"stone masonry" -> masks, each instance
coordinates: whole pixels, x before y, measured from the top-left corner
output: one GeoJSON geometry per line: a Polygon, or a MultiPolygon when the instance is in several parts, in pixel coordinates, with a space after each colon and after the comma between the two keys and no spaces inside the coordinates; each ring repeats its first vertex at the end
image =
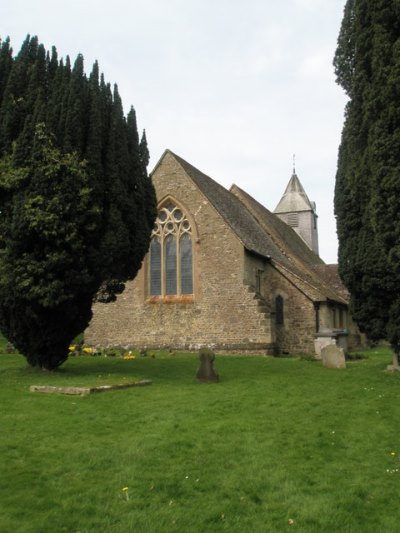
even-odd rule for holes
{"type": "Polygon", "coordinates": [[[202,347],[211,347],[214,351],[271,354],[314,353],[314,341],[319,333],[342,328],[349,340],[359,338],[357,329],[348,315],[346,295],[338,290],[340,280],[333,284],[321,277],[323,273],[332,277],[334,270],[320,259],[289,226],[236,186],[228,191],[177,156],[167,150],[153,172],[152,178],[160,208],[168,202],[176,204],[190,222],[193,254],[193,294],[181,296],[149,296],[149,260],[145,258],[141,269],[135,280],[127,283],[125,291],[112,304],[94,304],[92,321],[85,334],[85,341],[91,345],[196,350],[202,347]],[[277,320],[276,311],[277,297],[283,310],[283,319],[277,320]]]}
{"type": "Polygon", "coordinates": [[[191,220],[194,233],[194,296],[155,301],[148,297],[147,258],[134,282],[128,283],[124,292],[115,303],[94,305],[92,323],[85,334],[86,343],[96,345],[117,345],[141,347],[172,347],[178,349],[196,349],[201,346],[209,346],[228,351],[249,350],[272,353],[271,323],[260,310],[254,295],[243,282],[244,248],[229,226],[197,188],[184,174],[173,157],[168,153],[153,175],[153,181],[159,202],[168,197],[173,198],[191,220]]]}

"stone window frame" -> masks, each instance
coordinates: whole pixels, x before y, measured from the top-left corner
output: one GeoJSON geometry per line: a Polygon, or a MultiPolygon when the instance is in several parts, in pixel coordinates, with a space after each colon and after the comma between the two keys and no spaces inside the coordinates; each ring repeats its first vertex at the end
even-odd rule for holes
{"type": "Polygon", "coordinates": [[[194,220],[189,211],[182,203],[172,196],[168,195],[159,202],[157,208],[157,218],[152,231],[151,240],[156,236],[160,239],[161,253],[161,294],[157,295],[151,295],[151,261],[150,248],[146,262],[146,287],[147,301],[151,303],[159,302],[168,303],[180,302],[185,303],[193,302],[197,291],[196,259],[197,255],[195,244],[199,242],[197,230],[194,220]],[[192,248],[191,250],[192,272],[192,294],[181,294],[181,267],[180,260],[181,258],[179,246],[181,237],[186,234],[190,235],[192,248]],[[177,280],[176,279],[177,290],[177,294],[166,294],[166,278],[164,256],[166,238],[170,235],[175,236],[177,248],[176,252],[177,280]],[[173,228],[166,228],[167,224],[173,222],[172,215],[178,210],[182,213],[182,217],[177,220],[173,228]],[[167,216],[160,220],[160,213],[165,213],[167,216]],[[163,231],[165,226],[166,231],[163,231]]]}

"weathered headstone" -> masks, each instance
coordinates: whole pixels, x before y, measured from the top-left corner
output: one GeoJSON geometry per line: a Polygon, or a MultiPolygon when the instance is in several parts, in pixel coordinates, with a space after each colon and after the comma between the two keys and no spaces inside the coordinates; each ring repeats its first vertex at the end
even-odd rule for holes
{"type": "Polygon", "coordinates": [[[17,351],[12,343],[8,342],[7,343],[5,349],[5,353],[9,354],[13,354],[17,353],[17,351]]]}
{"type": "Polygon", "coordinates": [[[322,363],[324,367],[329,368],[335,368],[339,369],[346,368],[345,356],[343,348],[333,344],[324,347],[321,351],[322,363]]]}
{"type": "Polygon", "coordinates": [[[400,371],[400,368],[398,356],[395,352],[393,355],[393,360],[392,364],[387,366],[386,370],[389,372],[395,372],[400,371]]]}
{"type": "Polygon", "coordinates": [[[215,354],[211,350],[207,349],[203,349],[199,351],[200,366],[196,375],[197,380],[202,383],[214,383],[219,382],[219,376],[215,371],[213,367],[213,363],[215,359],[215,354]]]}

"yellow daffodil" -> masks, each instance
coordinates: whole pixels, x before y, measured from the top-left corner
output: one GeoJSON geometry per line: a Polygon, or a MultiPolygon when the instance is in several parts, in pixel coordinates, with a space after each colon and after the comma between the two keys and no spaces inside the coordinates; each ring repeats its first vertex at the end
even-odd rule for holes
{"type": "Polygon", "coordinates": [[[87,354],[93,353],[94,349],[93,351],[93,348],[89,347],[84,347],[83,350],[84,353],[89,353],[87,354]]]}

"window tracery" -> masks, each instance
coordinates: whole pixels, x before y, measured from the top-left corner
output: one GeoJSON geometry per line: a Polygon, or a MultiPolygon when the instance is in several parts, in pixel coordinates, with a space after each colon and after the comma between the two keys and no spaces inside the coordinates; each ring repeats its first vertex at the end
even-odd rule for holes
{"type": "Polygon", "coordinates": [[[160,296],[189,295],[193,294],[193,263],[192,230],[191,224],[181,208],[170,200],[160,208],[152,233],[150,248],[150,296],[160,296]]]}

